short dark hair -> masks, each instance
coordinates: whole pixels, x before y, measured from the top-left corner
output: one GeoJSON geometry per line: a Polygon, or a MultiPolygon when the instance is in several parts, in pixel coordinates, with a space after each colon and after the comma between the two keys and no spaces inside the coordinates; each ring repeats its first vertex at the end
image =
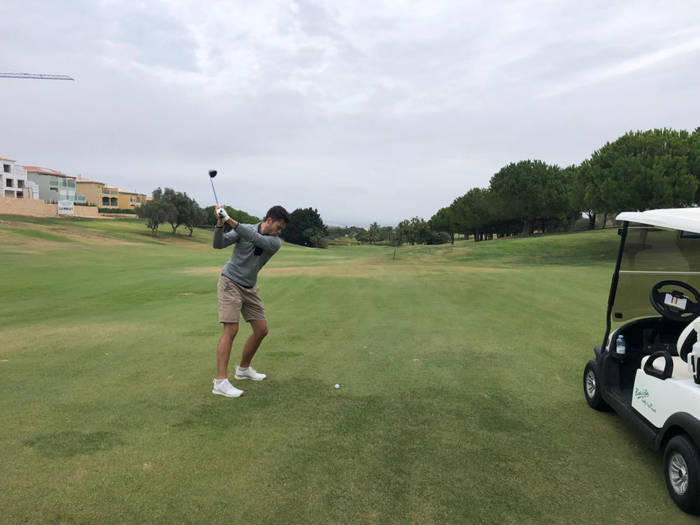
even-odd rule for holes
{"type": "Polygon", "coordinates": [[[285,208],[279,205],[276,205],[269,209],[266,215],[265,219],[270,218],[274,220],[272,221],[276,221],[283,220],[287,224],[289,224],[290,220],[289,214],[285,208]]]}

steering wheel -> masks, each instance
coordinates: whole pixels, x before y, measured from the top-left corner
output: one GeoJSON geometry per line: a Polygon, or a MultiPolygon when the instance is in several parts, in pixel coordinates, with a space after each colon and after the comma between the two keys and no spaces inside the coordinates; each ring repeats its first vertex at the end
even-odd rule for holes
{"type": "Polygon", "coordinates": [[[700,294],[696,289],[689,285],[680,281],[670,280],[666,280],[657,283],[651,288],[650,295],[650,301],[655,310],[663,316],[671,321],[682,322],[690,321],[700,315],[700,294]],[[685,299],[686,303],[683,309],[674,307],[665,303],[666,294],[670,294],[674,298],[681,300],[685,299]],[[674,286],[673,290],[665,292],[660,291],[665,286],[674,286]]]}

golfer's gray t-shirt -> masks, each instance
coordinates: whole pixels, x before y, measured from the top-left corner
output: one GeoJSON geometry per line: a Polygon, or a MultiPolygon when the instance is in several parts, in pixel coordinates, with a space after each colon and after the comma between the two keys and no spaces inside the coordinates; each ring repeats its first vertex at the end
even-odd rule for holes
{"type": "Polygon", "coordinates": [[[256,284],[258,272],[281,247],[281,241],[279,237],[260,234],[261,222],[253,225],[239,223],[236,229],[224,234],[223,227],[215,227],[214,231],[213,248],[220,249],[235,244],[231,258],[222,269],[222,274],[244,287],[251,288],[256,284]]]}

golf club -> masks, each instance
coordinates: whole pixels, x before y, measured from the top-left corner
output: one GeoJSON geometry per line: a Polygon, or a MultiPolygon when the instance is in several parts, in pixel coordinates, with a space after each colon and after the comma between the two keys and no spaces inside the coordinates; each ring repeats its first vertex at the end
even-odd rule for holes
{"type": "Polygon", "coordinates": [[[217,170],[210,170],[209,173],[210,180],[212,188],[215,198],[216,204],[219,205],[218,199],[214,186],[213,182],[213,178],[217,175],[217,170]]]}

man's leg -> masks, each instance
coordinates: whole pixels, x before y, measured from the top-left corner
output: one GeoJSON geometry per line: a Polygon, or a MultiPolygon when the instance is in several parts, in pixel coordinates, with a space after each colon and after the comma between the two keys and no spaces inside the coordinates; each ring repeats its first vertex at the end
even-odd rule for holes
{"type": "Polygon", "coordinates": [[[223,332],[217,347],[217,379],[221,380],[227,378],[227,369],[233,342],[238,330],[238,323],[223,323],[223,332]]]}
{"type": "Polygon", "coordinates": [[[249,367],[252,360],[262,341],[268,333],[267,323],[266,320],[251,320],[250,323],[253,333],[250,335],[245,344],[242,353],[242,357],[240,365],[241,368],[245,368],[249,367]]]}

